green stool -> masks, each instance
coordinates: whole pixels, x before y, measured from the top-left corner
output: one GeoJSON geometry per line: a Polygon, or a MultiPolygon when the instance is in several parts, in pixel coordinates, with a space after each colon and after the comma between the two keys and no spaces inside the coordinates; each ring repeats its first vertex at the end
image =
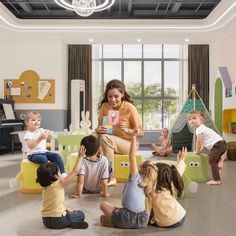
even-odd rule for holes
{"type": "Polygon", "coordinates": [[[227,156],[229,160],[231,160],[236,161],[236,142],[228,142],[227,145],[228,150],[227,152],[227,156]]]}
{"type": "Polygon", "coordinates": [[[192,181],[199,182],[205,182],[209,180],[209,171],[210,167],[208,161],[208,155],[206,154],[195,154],[189,151],[185,159],[186,169],[185,173],[192,181]]]}

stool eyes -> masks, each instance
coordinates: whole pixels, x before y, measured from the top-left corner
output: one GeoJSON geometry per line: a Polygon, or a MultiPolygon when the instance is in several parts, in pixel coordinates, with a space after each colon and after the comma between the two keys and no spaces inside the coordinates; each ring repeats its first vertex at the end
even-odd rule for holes
{"type": "Polygon", "coordinates": [[[199,167],[200,165],[200,163],[198,162],[190,162],[190,167],[199,167]]]}
{"type": "Polygon", "coordinates": [[[130,167],[130,163],[128,162],[121,162],[120,165],[122,167],[130,167]]]}

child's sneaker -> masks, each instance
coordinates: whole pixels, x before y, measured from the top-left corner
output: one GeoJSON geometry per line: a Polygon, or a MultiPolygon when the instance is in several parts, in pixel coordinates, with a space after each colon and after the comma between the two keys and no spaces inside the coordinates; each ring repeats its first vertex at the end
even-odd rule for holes
{"type": "Polygon", "coordinates": [[[70,227],[74,229],[84,229],[88,228],[88,223],[86,221],[83,221],[79,222],[71,222],[70,227]]]}
{"type": "Polygon", "coordinates": [[[64,172],[64,173],[61,174],[62,179],[63,178],[67,177],[68,174],[64,172]]]}
{"type": "Polygon", "coordinates": [[[20,185],[20,181],[15,178],[14,178],[9,181],[9,185],[10,189],[17,190],[15,189],[19,189],[20,185]]]}

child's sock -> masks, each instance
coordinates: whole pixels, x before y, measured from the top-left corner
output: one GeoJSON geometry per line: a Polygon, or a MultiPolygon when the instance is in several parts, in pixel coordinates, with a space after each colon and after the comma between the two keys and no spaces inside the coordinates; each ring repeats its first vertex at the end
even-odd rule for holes
{"type": "Polygon", "coordinates": [[[84,229],[88,228],[89,225],[88,224],[86,221],[82,221],[80,222],[71,222],[70,227],[74,229],[84,229]]]}

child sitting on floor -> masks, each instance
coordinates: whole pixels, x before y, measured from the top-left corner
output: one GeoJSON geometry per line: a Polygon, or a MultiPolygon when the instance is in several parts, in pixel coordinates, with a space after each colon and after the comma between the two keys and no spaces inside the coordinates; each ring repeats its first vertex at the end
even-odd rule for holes
{"type": "Polygon", "coordinates": [[[167,128],[163,128],[162,131],[161,136],[158,141],[157,144],[153,143],[151,145],[152,149],[154,150],[153,155],[158,156],[164,157],[165,156],[169,156],[171,154],[172,150],[172,146],[171,139],[169,137],[169,130],[167,128]]]}
{"type": "Polygon", "coordinates": [[[41,211],[43,223],[47,228],[62,229],[67,227],[84,229],[88,227],[88,223],[84,221],[85,217],[84,213],[79,210],[70,210],[65,207],[64,202],[65,199],[64,186],[68,185],[71,181],[78,173],[80,169],[81,163],[85,155],[85,150],[84,146],[81,146],[78,157],[78,159],[71,173],[69,173],[66,177],[62,178],[58,167],[56,163],[50,162],[41,165],[37,170],[37,177],[36,181],[43,187],[42,192],[42,209],[41,211]]]}
{"type": "Polygon", "coordinates": [[[133,137],[132,136],[129,156],[130,160],[130,174],[127,182],[123,191],[122,204],[122,208],[113,207],[108,203],[103,202],[100,206],[100,208],[103,213],[100,219],[101,224],[104,226],[114,227],[121,228],[127,228],[134,229],[146,227],[148,218],[147,219],[147,214],[145,211],[145,195],[143,189],[139,185],[141,182],[141,178],[139,174],[137,165],[136,160],[136,152],[137,146],[136,137],[139,133],[139,129],[135,129],[132,133],[133,137]]]}
{"type": "Polygon", "coordinates": [[[102,192],[102,197],[109,197],[110,195],[108,191],[108,181],[110,177],[112,170],[111,166],[108,161],[107,158],[99,153],[100,149],[100,143],[98,139],[92,135],[84,137],[81,141],[81,146],[83,145],[86,150],[86,156],[83,160],[81,166],[77,179],[77,183],[76,187],[77,193],[69,196],[72,198],[78,198],[82,196],[82,193],[98,194],[102,192]]]}
{"type": "Polygon", "coordinates": [[[58,153],[49,152],[46,148],[46,140],[50,134],[49,135],[49,131],[42,128],[40,128],[41,122],[42,119],[40,114],[37,112],[31,111],[33,112],[28,112],[25,117],[25,123],[27,127],[27,131],[24,137],[24,138],[26,145],[26,150],[29,161],[36,163],[43,164],[47,163],[49,161],[57,163],[58,166],[62,175],[62,176],[66,176],[64,165],[64,164],[61,157],[58,153]]]}
{"type": "Polygon", "coordinates": [[[160,162],[155,164],[150,161],[145,161],[146,168],[142,168],[145,172],[141,171],[140,173],[143,178],[143,181],[141,185],[143,187],[147,197],[146,200],[146,210],[149,216],[149,223],[156,226],[166,228],[171,228],[179,226],[183,224],[185,220],[185,216],[186,212],[184,208],[180,204],[175,197],[181,197],[184,189],[184,185],[183,181],[181,177],[185,170],[186,166],[184,160],[187,154],[187,149],[183,148],[179,153],[179,161],[176,167],[160,162]]]}

